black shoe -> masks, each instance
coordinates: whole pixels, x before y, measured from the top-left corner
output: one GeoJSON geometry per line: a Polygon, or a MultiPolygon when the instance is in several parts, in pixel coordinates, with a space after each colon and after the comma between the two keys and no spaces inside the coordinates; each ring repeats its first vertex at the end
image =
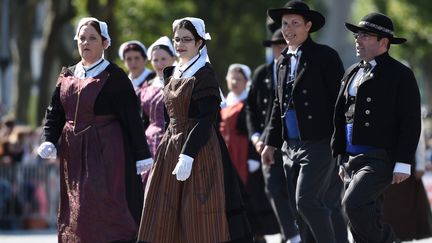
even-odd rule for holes
{"type": "Polygon", "coordinates": [[[264,236],[255,236],[254,239],[254,243],[267,243],[266,238],[265,240],[264,236]]]}

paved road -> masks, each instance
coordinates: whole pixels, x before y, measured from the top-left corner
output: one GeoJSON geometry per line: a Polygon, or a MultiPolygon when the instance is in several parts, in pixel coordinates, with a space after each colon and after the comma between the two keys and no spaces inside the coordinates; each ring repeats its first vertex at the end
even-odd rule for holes
{"type": "MultiPolygon", "coordinates": [[[[10,232],[0,231],[0,242],[3,243],[57,243],[56,232],[50,231],[18,231],[10,232]]],[[[268,243],[280,243],[280,235],[270,235],[266,237],[268,243]]],[[[411,241],[417,243],[432,243],[432,238],[416,241],[411,241]]]]}

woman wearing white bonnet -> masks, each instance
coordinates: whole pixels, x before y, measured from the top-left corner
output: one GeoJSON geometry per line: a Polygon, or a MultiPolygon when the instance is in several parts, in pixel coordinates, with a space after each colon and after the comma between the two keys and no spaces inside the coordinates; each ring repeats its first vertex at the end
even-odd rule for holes
{"type": "Polygon", "coordinates": [[[142,117],[146,122],[145,133],[152,157],[155,155],[157,146],[158,146],[163,135],[165,126],[163,88],[165,84],[163,76],[163,71],[166,67],[174,65],[176,58],[175,51],[171,41],[168,37],[164,36],[154,42],[148,49],[148,56],[156,75],[154,78],[143,84],[140,91],[140,101],[142,109],[142,117]]]}
{"type": "Polygon", "coordinates": [[[247,98],[251,81],[251,69],[247,65],[236,63],[229,65],[226,77],[227,85],[229,92],[225,100],[225,102],[222,106],[222,108],[233,105],[241,101],[243,101],[247,98]],[[232,78],[233,75],[241,75],[244,79],[245,82],[236,82],[237,80],[232,78]]]}
{"type": "Polygon", "coordinates": [[[166,84],[164,89],[165,105],[169,124],[156,152],[155,165],[150,172],[150,176],[146,188],[145,202],[137,241],[144,242],[210,243],[217,242],[253,242],[242,200],[238,176],[231,164],[227,150],[219,131],[216,119],[218,115],[220,100],[219,84],[216,79],[214,70],[209,61],[206,45],[211,36],[205,32],[204,21],[198,18],[188,17],[181,19],[175,20],[173,24],[173,37],[174,47],[179,58],[179,63],[174,67],[169,67],[164,70],[166,84]]]}
{"type": "Polygon", "coordinates": [[[220,116],[220,130],[228,149],[229,154],[234,167],[239,175],[248,194],[248,199],[245,207],[249,217],[249,221],[254,235],[255,242],[265,242],[264,235],[278,232],[277,221],[272,211],[264,190],[263,177],[261,169],[260,154],[258,154],[249,138],[248,131],[246,113],[246,106],[251,78],[251,69],[246,65],[238,63],[234,63],[229,66],[226,78],[227,85],[229,92],[226,98],[225,106],[221,109],[220,116]]]}
{"type": "Polygon", "coordinates": [[[135,40],[131,40],[123,43],[119,48],[119,54],[120,59],[125,62],[124,63],[129,73],[128,75],[134,87],[136,93],[139,95],[139,91],[140,89],[146,81],[150,80],[155,77],[155,73],[149,69],[145,68],[148,60],[147,50],[145,46],[139,41],[135,40]]]}
{"type": "Polygon", "coordinates": [[[111,45],[107,24],[94,18],[83,18],[79,22],[74,39],[76,39],[81,61],[75,65],[62,70],[46,113],[44,128],[43,142],[38,149],[38,154],[44,159],[55,159],[58,155],[60,163],[60,204],[58,218],[58,242],[135,242],[142,205],[142,187],[138,174],[150,168],[153,162],[145,139],[135,93],[130,81],[124,71],[116,65],[104,59],[103,51],[111,45]]]}

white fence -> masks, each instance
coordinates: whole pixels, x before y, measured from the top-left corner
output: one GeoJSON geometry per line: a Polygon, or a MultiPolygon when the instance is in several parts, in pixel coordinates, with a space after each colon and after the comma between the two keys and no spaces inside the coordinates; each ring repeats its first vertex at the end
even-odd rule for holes
{"type": "Polygon", "coordinates": [[[24,165],[20,164],[14,165],[0,165],[0,230],[31,229],[56,228],[56,222],[59,194],[59,168],[57,164],[51,164],[39,163],[34,165],[24,165]]]}

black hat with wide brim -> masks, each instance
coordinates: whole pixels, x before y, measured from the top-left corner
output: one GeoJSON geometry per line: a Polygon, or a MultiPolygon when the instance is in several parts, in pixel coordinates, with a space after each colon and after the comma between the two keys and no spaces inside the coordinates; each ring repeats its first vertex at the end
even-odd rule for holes
{"type": "Polygon", "coordinates": [[[281,31],[281,29],[277,29],[273,34],[271,40],[265,40],[262,42],[263,46],[267,47],[271,47],[272,45],[285,44],[286,44],[286,40],[285,40],[281,31]]]}
{"type": "Polygon", "coordinates": [[[384,37],[389,38],[391,44],[401,44],[407,41],[405,38],[399,38],[394,36],[394,31],[393,24],[390,18],[383,14],[379,13],[370,13],[362,18],[358,25],[358,26],[349,23],[345,23],[346,28],[352,32],[356,33],[360,31],[374,33],[380,36],[384,37]]]}
{"type": "Polygon", "coordinates": [[[281,20],[283,15],[288,14],[295,14],[302,15],[306,19],[312,22],[311,28],[309,32],[311,33],[316,31],[320,29],[324,26],[325,22],[325,17],[320,13],[316,11],[310,9],[307,4],[302,1],[298,0],[293,0],[286,3],[282,8],[270,9],[267,12],[268,16],[272,18],[274,22],[281,26],[281,20]]]}
{"type": "Polygon", "coordinates": [[[281,27],[276,23],[273,20],[273,19],[268,16],[267,15],[266,21],[266,25],[268,30],[272,33],[273,33],[281,27]]]}

